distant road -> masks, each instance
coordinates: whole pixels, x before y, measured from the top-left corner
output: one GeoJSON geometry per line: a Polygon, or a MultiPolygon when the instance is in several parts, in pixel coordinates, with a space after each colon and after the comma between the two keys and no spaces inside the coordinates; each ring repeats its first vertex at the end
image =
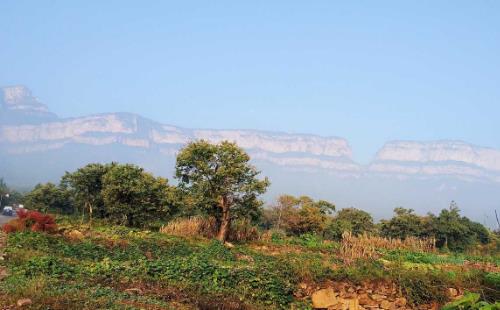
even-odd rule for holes
{"type": "Polygon", "coordinates": [[[6,223],[15,218],[16,217],[8,216],[0,215],[0,225],[2,225],[6,223]]]}

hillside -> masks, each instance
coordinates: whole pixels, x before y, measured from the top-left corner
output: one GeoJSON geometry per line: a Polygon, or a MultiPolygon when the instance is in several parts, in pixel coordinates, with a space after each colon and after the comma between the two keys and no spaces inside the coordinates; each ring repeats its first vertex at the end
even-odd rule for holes
{"type": "Polygon", "coordinates": [[[179,237],[156,232],[126,228],[97,221],[92,228],[79,224],[79,220],[59,217],[60,229],[55,235],[27,232],[9,235],[5,259],[1,264],[5,265],[10,275],[0,282],[0,307],[7,309],[21,299],[29,298],[32,303],[30,309],[271,309],[304,309],[319,308],[359,310],[366,309],[433,309],[449,300],[461,298],[465,290],[481,290],[493,299],[498,297],[498,281],[491,277],[500,270],[498,257],[478,257],[453,254],[440,255],[430,252],[379,248],[367,257],[344,249],[355,249],[357,245],[346,239],[340,243],[323,240],[315,236],[287,237],[276,235],[264,235],[257,240],[248,242],[237,242],[235,246],[227,247],[218,242],[198,237],[179,237]]]}

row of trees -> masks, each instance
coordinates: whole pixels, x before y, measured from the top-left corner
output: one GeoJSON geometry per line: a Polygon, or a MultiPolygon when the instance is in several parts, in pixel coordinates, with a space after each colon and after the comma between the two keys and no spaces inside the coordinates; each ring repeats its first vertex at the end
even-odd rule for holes
{"type": "Polygon", "coordinates": [[[90,164],[73,172],[67,172],[58,184],[47,183],[38,185],[23,198],[26,207],[46,212],[79,213],[84,219],[103,218],[113,222],[134,227],[149,226],[167,221],[175,217],[187,217],[195,215],[211,216],[216,219],[219,240],[223,241],[227,239],[231,224],[235,219],[251,219],[255,224],[267,229],[279,229],[293,236],[308,233],[321,234],[324,238],[339,239],[344,231],[349,231],[356,235],[368,233],[394,238],[421,237],[435,237],[438,246],[460,251],[476,243],[489,243],[490,233],[484,226],[460,215],[458,207],[454,203],[438,215],[431,214],[420,216],[410,209],[396,208],[394,217],[376,224],[369,213],[353,208],[343,209],[335,213],[335,204],[322,200],[317,201],[307,196],[296,197],[282,194],[272,208],[264,208],[259,196],[264,193],[269,185],[267,178],[259,178],[259,172],[249,162],[249,155],[234,143],[226,142],[214,144],[201,140],[189,144],[181,150],[177,157],[175,177],[178,182],[177,186],[170,185],[166,179],[154,176],[135,165],[113,163],[109,164],[90,164]]]}
{"type": "Polygon", "coordinates": [[[344,232],[348,231],[355,235],[367,234],[377,234],[384,237],[403,239],[410,237],[424,238],[435,237],[437,247],[444,247],[454,250],[461,251],[477,243],[486,244],[490,241],[490,232],[482,225],[460,215],[459,207],[453,201],[448,209],[444,209],[437,215],[430,213],[424,216],[416,215],[413,209],[398,208],[394,209],[394,216],[389,220],[383,220],[379,223],[375,224],[371,215],[365,211],[354,208],[343,209],[334,214],[335,208],[333,204],[321,200],[316,202],[307,196],[295,197],[288,195],[283,195],[277,199],[277,203],[270,209],[265,211],[262,225],[266,228],[283,229],[287,234],[297,235],[305,233],[321,234],[325,238],[339,240],[344,232]]]}

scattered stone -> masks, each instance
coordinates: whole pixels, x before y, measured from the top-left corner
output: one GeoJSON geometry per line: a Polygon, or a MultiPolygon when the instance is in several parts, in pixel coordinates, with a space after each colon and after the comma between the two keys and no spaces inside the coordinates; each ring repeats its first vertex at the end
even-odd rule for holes
{"type": "Polygon", "coordinates": [[[73,230],[68,233],[67,232],[67,237],[71,240],[83,240],[84,238],[84,234],[77,230],[73,230]]]}
{"type": "Polygon", "coordinates": [[[0,267],[0,281],[1,281],[9,275],[8,271],[4,268],[0,267]]]}
{"type": "Polygon", "coordinates": [[[458,295],[458,290],[454,288],[448,288],[448,294],[450,297],[454,297],[458,295]]]}
{"type": "Polygon", "coordinates": [[[229,242],[225,242],[224,244],[226,247],[232,249],[230,248],[234,248],[234,245],[233,244],[229,242]]]}
{"type": "Polygon", "coordinates": [[[25,299],[20,299],[17,301],[17,305],[18,307],[22,307],[27,306],[32,304],[32,303],[31,299],[27,298],[23,298],[25,299]]]}
{"type": "Polygon", "coordinates": [[[395,309],[395,305],[392,303],[386,300],[384,300],[380,303],[380,307],[383,309],[389,310],[390,309],[395,309]]]}
{"type": "Polygon", "coordinates": [[[130,289],[126,289],[125,292],[129,294],[140,295],[142,295],[143,292],[142,291],[140,288],[128,288],[130,289]]]}
{"type": "Polygon", "coordinates": [[[386,296],[378,294],[373,294],[372,293],[371,298],[376,301],[380,301],[387,298],[386,297],[386,296]]]}
{"type": "Polygon", "coordinates": [[[396,298],[395,303],[396,306],[401,307],[402,307],[406,306],[407,302],[406,298],[402,297],[398,298],[396,298]]]}
{"type": "Polygon", "coordinates": [[[336,305],[339,301],[337,298],[336,294],[332,288],[328,288],[324,289],[321,289],[313,293],[311,297],[313,306],[313,308],[318,309],[322,309],[331,307],[336,305]]]}

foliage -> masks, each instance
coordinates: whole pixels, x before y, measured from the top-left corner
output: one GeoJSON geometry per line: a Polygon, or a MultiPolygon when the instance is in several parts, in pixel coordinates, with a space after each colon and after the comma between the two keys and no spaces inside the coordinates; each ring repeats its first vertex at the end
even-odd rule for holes
{"type": "Polygon", "coordinates": [[[0,204],[0,211],[5,206],[11,205],[16,203],[20,203],[22,200],[23,196],[21,193],[10,188],[4,180],[3,178],[0,178],[0,197],[1,195],[0,204]]]}
{"type": "Polygon", "coordinates": [[[103,181],[103,176],[113,167],[117,165],[115,163],[107,164],[91,163],[71,173],[67,172],[61,179],[61,185],[70,192],[77,207],[81,212],[83,214],[86,210],[90,217],[92,217],[95,211],[98,218],[105,218],[107,211],[105,210],[102,192],[104,186],[103,181]]]}
{"type": "Polygon", "coordinates": [[[258,171],[249,164],[250,157],[234,143],[224,141],[218,144],[211,144],[207,141],[201,140],[189,144],[180,151],[177,157],[176,168],[176,176],[179,181],[179,187],[193,197],[199,206],[209,214],[217,219],[219,228],[218,238],[224,242],[227,238],[232,220],[236,218],[247,217],[258,214],[262,202],[257,199],[258,195],[264,193],[269,184],[267,179],[261,180],[257,179],[258,171]]]}
{"type": "Polygon", "coordinates": [[[174,193],[174,189],[169,186],[167,180],[160,177],[156,178],[135,165],[113,165],[103,177],[102,181],[104,185],[102,192],[102,196],[106,210],[107,216],[111,221],[133,227],[138,227],[143,226],[157,219],[164,219],[173,213],[174,203],[173,199],[174,193]]]}
{"type": "Polygon", "coordinates": [[[25,207],[43,212],[43,213],[52,212],[58,212],[68,214],[73,213],[73,206],[71,201],[69,192],[63,188],[59,187],[54,184],[49,182],[44,184],[37,184],[32,191],[26,194],[23,201],[24,201],[25,207]]]}
{"type": "Polygon", "coordinates": [[[496,302],[495,304],[490,304],[484,301],[480,301],[480,294],[474,293],[467,293],[461,298],[455,301],[448,304],[441,308],[443,310],[496,310],[500,309],[500,302],[496,302]]]}
{"type": "Polygon", "coordinates": [[[481,224],[472,222],[468,218],[460,216],[460,211],[455,203],[452,202],[449,209],[443,209],[437,217],[433,217],[433,229],[437,240],[436,245],[439,247],[447,248],[453,251],[463,251],[469,248],[478,241],[482,243],[487,243],[489,240],[489,235],[487,230],[481,224]]]}
{"type": "Polygon", "coordinates": [[[415,214],[413,209],[398,208],[394,209],[395,216],[388,221],[386,220],[381,221],[380,234],[385,237],[404,239],[410,236],[422,238],[430,236],[430,221],[428,217],[422,217],[415,214]]]}
{"type": "Polygon", "coordinates": [[[28,211],[24,209],[19,209],[17,212],[18,218],[11,221],[3,226],[3,231],[7,233],[19,232],[28,229],[35,232],[55,232],[57,228],[54,217],[50,215],[41,213],[37,211],[28,211]]]}
{"type": "Polygon", "coordinates": [[[272,211],[267,213],[267,217],[269,222],[268,226],[285,230],[288,234],[295,235],[299,235],[309,233],[317,233],[321,234],[323,232],[328,221],[328,215],[335,210],[335,206],[331,203],[324,200],[315,201],[311,198],[307,196],[296,197],[289,195],[282,195],[277,200],[277,204],[273,206],[272,211]]]}
{"type": "Polygon", "coordinates": [[[354,208],[347,208],[339,211],[338,213],[326,229],[325,235],[332,239],[339,240],[342,238],[342,234],[347,231],[351,233],[356,236],[366,233],[375,232],[375,226],[373,222],[373,219],[370,214],[364,211],[354,208]]]}

